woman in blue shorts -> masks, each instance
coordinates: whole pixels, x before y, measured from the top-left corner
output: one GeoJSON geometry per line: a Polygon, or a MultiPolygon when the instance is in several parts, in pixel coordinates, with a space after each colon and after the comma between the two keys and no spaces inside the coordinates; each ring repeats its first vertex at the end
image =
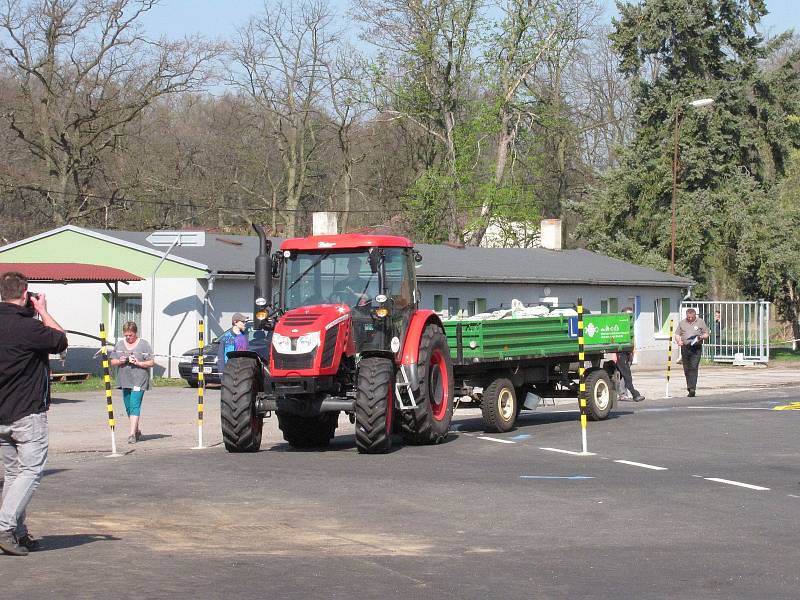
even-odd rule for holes
{"type": "Polygon", "coordinates": [[[135,444],[142,436],[139,426],[141,411],[141,405],[144,393],[150,386],[150,370],[153,366],[152,350],[148,342],[138,337],[138,328],[134,322],[126,322],[123,326],[123,339],[116,343],[110,365],[118,367],[117,378],[117,387],[122,388],[124,404],[129,418],[130,431],[128,440],[128,444],[135,444]]]}

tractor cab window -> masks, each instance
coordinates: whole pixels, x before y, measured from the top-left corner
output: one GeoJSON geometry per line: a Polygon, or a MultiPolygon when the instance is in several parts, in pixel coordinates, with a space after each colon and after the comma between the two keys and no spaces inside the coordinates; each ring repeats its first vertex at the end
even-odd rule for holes
{"type": "Polygon", "coordinates": [[[335,253],[326,251],[318,253],[314,252],[297,253],[290,257],[284,270],[285,292],[285,306],[287,310],[303,306],[309,306],[317,304],[344,303],[354,307],[366,304],[379,293],[378,273],[372,273],[367,258],[367,251],[341,252],[335,253]]]}

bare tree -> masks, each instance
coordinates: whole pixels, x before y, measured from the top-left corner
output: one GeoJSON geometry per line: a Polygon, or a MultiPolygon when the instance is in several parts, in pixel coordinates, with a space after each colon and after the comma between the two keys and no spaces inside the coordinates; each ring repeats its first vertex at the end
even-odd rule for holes
{"type": "Polygon", "coordinates": [[[463,218],[458,205],[457,127],[464,111],[473,63],[472,51],[476,42],[476,29],[481,0],[356,0],[356,18],[369,27],[364,37],[380,48],[382,57],[376,65],[375,82],[390,104],[379,107],[383,114],[411,120],[443,145],[444,170],[451,184],[445,202],[447,217],[448,237],[451,242],[461,242],[463,218]]]}
{"type": "Polygon", "coordinates": [[[62,224],[87,216],[99,210],[98,199],[88,192],[97,166],[104,155],[117,149],[130,124],[157,98],[189,90],[201,85],[207,74],[203,68],[214,56],[216,50],[197,39],[174,41],[145,39],[140,24],[141,16],[154,7],[158,0],[6,0],[0,9],[0,28],[3,32],[0,58],[18,91],[18,101],[5,108],[1,117],[42,166],[42,174],[37,180],[25,183],[46,201],[46,210],[53,223],[62,224]]]}
{"type": "Polygon", "coordinates": [[[312,163],[322,144],[319,133],[324,124],[323,116],[332,54],[339,39],[339,33],[334,30],[332,12],[324,1],[304,1],[300,3],[283,3],[265,4],[263,13],[253,18],[240,31],[231,53],[235,68],[231,83],[248,95],[260,111],[265,134],[279,147],[282,164],[281,172],[268,171],[266,184],[272,189],[271,224],[275,231],[280,221],[286,224],[286,235],[294,235],[297,228],[297,214],[308,188],[312,163]]]}

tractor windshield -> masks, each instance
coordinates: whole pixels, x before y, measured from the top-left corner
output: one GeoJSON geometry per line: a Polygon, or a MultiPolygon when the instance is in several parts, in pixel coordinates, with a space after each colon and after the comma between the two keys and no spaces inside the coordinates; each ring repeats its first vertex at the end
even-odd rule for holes
{"type": "Polygon", "coordinates": [[[379,293],[379,275],[371,270],[366,250],[346,252],[310,252],[294,253],[288,258],[284,272],[285,290],[284,305],[286,310],[308,305],[343,303],[354,307],[366,304],[379,293]]]}

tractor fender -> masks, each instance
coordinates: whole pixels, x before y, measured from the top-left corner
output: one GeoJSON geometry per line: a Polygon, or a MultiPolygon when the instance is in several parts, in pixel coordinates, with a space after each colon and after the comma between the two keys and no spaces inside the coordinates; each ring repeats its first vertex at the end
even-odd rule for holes
{"type": "Polygon", "coordinates": [[[408,326],[400,355],[400,363],[413,390],[419,388],[418,367],[418,355],[421,337],[424,330],[430,324],[434,324],[443,329],[443,326],[440,318],[433,310],[417,310],[413,315],[408,326]]]}

